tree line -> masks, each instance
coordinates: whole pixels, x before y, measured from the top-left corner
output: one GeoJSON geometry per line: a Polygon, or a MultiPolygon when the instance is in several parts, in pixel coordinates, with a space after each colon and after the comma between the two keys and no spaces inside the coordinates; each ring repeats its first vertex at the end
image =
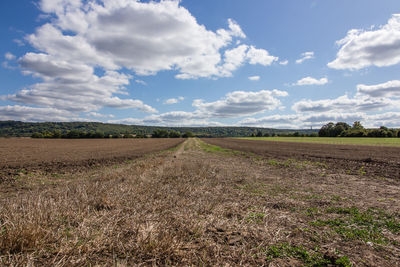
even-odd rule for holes
{"type": "MultiPolygon", "coordinates": [[[[45,136],[57,130],[61,131],[61,135],[65,135],[70,131],[76,131],[89,134],[83,138],[93,138],[93,133],[103,133],[107,138],[110,136],[128,136],[132,135],[139,136],[151,136],[157,130],[175,131],[183,134],[187,132],[191,132],[197,137],[245,137],[255,133],[261,132],[263,136],[266,134],[270,135],[293,134],[298,131],[300,135],[307,134],[317,133],[319,130],[305,129],[300,130],[284,129],[279,129],[255,127],[170,127],[150,126],[132,125],[114,124],[95,122],[30,122],[8,121],[0,121],[0,137],[31,137],[35,132],[45,136]]],[[[75,136],[77,134],[69,134],[75,136]]]]}
{"type": "Polygon", "coordinates": [[[132,134],[128,133],[122,134],[105,134],[102,132],[96,131],[98,132],[88,132],[75,130],[71,130],[64,133],[59,130],[39,132],[36,132],[31,135],[32,138],[42,138],[59,139],[57,138],[66,139],[91,139],[114,138],[185,138],[194,137],[194,134],[191,132],[186,132],[182,134],[181,132],[172,130],[171,131],[163,130],[159,129],[154,131],[151,135],[141,134],[132,134]]]}
{"type": "Polygon", "coordinates": [[[318,136],[323,137],[400,137],[400,131],[396,129],[390,129],[384,126],[377,129],[366,129],[359,121],[355,121],[352,126],[344,122],[339,122],[335,123],[331,122],[323,126],[318,132],[318,136]]]}

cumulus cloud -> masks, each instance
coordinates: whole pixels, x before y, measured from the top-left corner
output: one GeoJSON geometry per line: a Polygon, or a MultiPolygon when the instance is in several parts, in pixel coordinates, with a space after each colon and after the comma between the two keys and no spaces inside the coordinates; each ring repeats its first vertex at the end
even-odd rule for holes
{"type": "Polygon", "coordinates": [[[23,106],[17,105],[12,106],[8,105],[6,106],[0,106],[0,120],[7,120],[30,121],[35,121],[39,122],[44,121],[57,121],[61,122],[76,121],[89,121],[86,119],[84,119],[77,116],[74,113],[56,109],[54,108],[40,108],[23,106]]]}
{"type": "Polygon", "coordinates": [[[250,64],[254,65],[256,64],[260,64],[264,66],[268,66],[272,64],[274,62],[279,60],[279,58],[274,56],[270,55],[268,51],[263,49],[258,49],[251,45],[247,53],[247,60],[248,58],[250,64]]]}
{"type": "MultiPolygon", "coordinates": [[[[221,49],[231,44],[234,38],[245,38],[246,36],[239,25],[231,19],[228,20],[228,29],[220,29],[214,32],[206,29],[203,25],[198,24],[196,18],[191,15],[189,11],[180,5],[179,1],[142,2],[131,0],[127,0],[90,2],[85,4],[79,0],[69,1],[59,0],[55,1],[43,0],[41,6],[43,11],[57,16],[53,24],[46,24],[39,28],[37,32],[27,39],[36,47],[45,52],[65,56],[65,50],[71,50],[67,57],[74,59],[84,57],[86,62],[99,65],[105,68],[116,69],[124,67],[142,75],[154,74],[163,70],[177,70],[181,73],[176,76],[182,79],[217,76],[221,76],[221,49]],[[64,35],[62,31],[73,31],[76,35],[64,35]]],[[[259,52],[265,54],[265,50],[259,52]]],[[[265,64],[265,58],[261,64],[265,64]]]]}
{"type": "Polygon", "coordinates": [[[54,58],[55,57],[46,54],[38,53],[28,53],[18,60],[25,73],[41,78],[43,82],[35,84],[16,93],[17,94],[7,96],[7,100],[22,103],[28,105],[34,105],[74,111],[78,112],[82,111],[87,112],[99,110],[101,107],[128,108],[133,108],[138,109],[144,112],[156,112],[156,110],[139,100],[129,99],[121,99],[113,94],[125,94],[125,88],[129,83],[132,76],[114,71],[106,71],[103,76],[95,76],[93,67],[86,65],[54,58]]]}
{"type": "Polygon", "coordinates": [[[175,111],[154,115],[147,116],[142,119],[127,118],[127,119],[114,120],[108,121],[114,123],[122,123],[148,125],[164,125],[187,126],[220,126],[220,123],[213,121],[213,119],[222,118],[237,118],[276,109],[280,107],[281,103],[278,97],[285,97],[289,94],[285,91],[273,90],[271,91],[265,90],[255,92],[235,91],[227,94],[224,98],[214,102],[206,102],[203,100],[194,100],[192,105],[196,108],[193,112],[181,111],[175,111]]]}
{"type": "Polygon", "coordinates": [[[250,80],[253,81],[259,81],[260,80],[260,76],[251,76],[247,78],[250,80]]]}
{"type": "Polygon", "coordinates": [[[142,85],[147,86],[147,83],[145,81],[136,79],[135,82],[142,85]]]}
{"type": "Polygon", "coordinates": [[[164,104],[169,104],[167,105],[176,104],[184,100],[184,97],[180,97],[176,98],[171,98],[164,101],[164,104]]]}
{"type": "Polygon", "coordinates": [[[362,95],[352,98],[351,99],[348,95],[344,95],[334,99],[312,100],[302,100],[295,103],[292,107],[293,110],[297,112],[321,112],[336,111],[341,112],[344,110],[351,110],[355,112],[360,111],[371,111],[382,110],[400,106],[400,102],[398,101],[386,98],[373,98],[366,96],[362,96],[362,95]]]}
{"type": "Polygon", "coordinates": [[[5,59],[9,61],[17,59],[16,58],[16,56],[9,52],[7,52],[7,54],[6,52],[4,56],[5,58],[5,59]]]}
{"type": "Polygon", "coordinates": [[[88,115],[88,116],[96,118],[114,118],[115,116],[111,114],[103,114],[95,112],[90,112],[88,115]]]}
{"type": "Polygon", "coordinates": [[[221,126],[221,123],[216,122],[208,120],[202,115],[196,112],[174,111],[173,112],[169,112],[157,115],[148,116],[142,119],[131,118],[127,118],[116,120],[111,120],[107,122],[114,123],[132,124],[143,125],[171,126],[221,126]]]}
{"type": "Polygon", "coordinates": [[[266,90],[260,90],[262,91],[255,92],[235,91],[227,94],[223,99],[213,102],[206,102],[203,100],[195,100],[192,105],[197,108],[197,112],[204,114],[208,117],[219,118],[239,117],[263,112],[269,110],[273,110],[281,106],[281,101],[276,97],[284,97],[288,95],[288,93],[284,91],[274,90],[270,91],[266,90]]]}
{"type": "Polygon", "coordinates": [[[371,97],[384,97],[399,98],[400,96],[400,81],[398,80],[392,80],[394,81],[389,81],[385,83],[374,85],[369,85],[359,84],[357,87],[357,92],[360,94],[368,95],[371,97]]]}
{"type": "Polygon", "coordinates": [[[238,125],[242,126],[257,127],[278,128],[301,129],[313,127],[314,128],[318,128],[330,122],[346,122],[351,124],[355,121],[361,121],[364,126],[369,127],[379,127],[383,125],[390,127],[398,127],[400,124],[400,112],[389,112],[378,114],[369,115],[363,112],[354,112],[350,113],[346,112],[322,112],[324,113],[308,114],[299,114],[277,115],[272,115],[259,118],[247,118],[238,122],[238,125]]]}
{"type": "Polygon", "coordinates": [[[284,60],[278,63],[281,65],[285,65],[283,66],[288,65],[289,61],[288,60],[284,60]]]}
{"type": "Polygon", "coordinates": [[[317,79],[312,77],[306,77],[301,79],[292,85],[298,86],[313,85],[323,85],[328,83],[328,79],[326,78],[317,79]]]}
{"type": "Polygon", "coordinates": [[[315,56],[314,57],[314,52],[310,51],[311,52],[305,52],[301,54],[301,58],[296,60],[296,64],[300,64],[307,60],[313,59],[315,56]]]}
{"type": "Polygon", "coordinates": [[[287,128],[300,127],[295,124],[299,122],[299,116],[295,114],[291,114],[293,115],[272,115],[259,118],[247,118],[242,120],[237,123],[241,126],[245,126],[268,127],[287,128]]]}
{"type": "Polygon", "coordinates": [[[232,72],[239,68],[242,65],[247,62],[252,65],[259,64],[264,66],[268,66],[279,59],[279,57],[271,56],[267,50],[262,49],[258,49],[253,46],[239,45],[238,47],[225,51],[224,58],[224,63],[219,69],[220,73],[219,76],[224,76],[228,77],[232,76],[232,72]]]}
{"type": "Polygon", "coordinates": [[[394,14],[389,20],[387,24],[382,26],[375,30],[373,29],[367,30],[353,29],[349,31],[345,37],[337,42],[340,48],[335,60],[327,64],[329,67],[335,69],[343,69],[356,70],[371,66],[381,67],[394,65],[400,63],[400,14],[394,14]]]}
{"type": "MultiPolygon", "coordinates": [[[[98,1],[68,0],[41,0],[38,6],[47,17],[46,23],[37,28],[35,32],[25,37],[25,41],[33,47],[36,52],[29,52],[17,59],[24,74],[40,78],[40,82],[26,87],[13,94],[1,98],[20,103],[75,112],[95,112],[103,107],[124,108],[132,108],[151,113],[157,111],[139,100],[118,95],[128,95],[126,89],[133,77],[127,71],[140,75],[153,75],[160,71],[170,70],[178,73],[175,78],[184,79],[230,77],[233,71],[245,63],[254,64],[269,65],[278,58],[270,55],[267,50],[240,44],[240,39],[247,38],[239,24],[230,18],[227,22],[227,27],[212,31],[197,22],[196,18],[176,0],[142,2],[134,0],[98,1]]],[[[7,60],[16,58],[11,54],[5,54],[7,60]]],[[[143,81],[135,78],[134,82],[145,85],[143,81]]]]}

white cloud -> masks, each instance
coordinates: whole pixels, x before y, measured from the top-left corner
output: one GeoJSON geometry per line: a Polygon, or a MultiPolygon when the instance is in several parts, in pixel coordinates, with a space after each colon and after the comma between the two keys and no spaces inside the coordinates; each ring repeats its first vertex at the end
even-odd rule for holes
{"type": "Polygon", "coordinates": [[[109,123],[116,124],[120,124],[137,125],[144,125],[144,124],[142,119],[134,118],[123,118],[125,119],[110,120],[106,121],[109,123]]]}
{"type": "MultiPolygon", "coordinates": [[[[139,100],[119,97],[120,94],[128,95],[126,88],[134,77],[124,72],[128,70],[140,75],[151,75],[161,71],[170,70],[178,72],[175,78],[186,79],[227,77],[245,62],[267,66],[277,59],[265,50],[246,45],[240,45],[240,39],[247,38],[239,24],[229,18],[227,22],[227,28],[214,31],[209,30],[203,25],[198,24],[196,18],[176,0],[143,2],[134,0],[104,0],[94,1],[72,0],[41,0],[38,6],[47,18],[46,23],[36,29],[34,33],[25,37],[25,41],[33,47],[36,52],[28,52],[18,60],[24,74],[33,76],[42,80],[37,83],[26,87],[14,94],[1,97],[7,100],[25,104],[74,112],[95,112],[104,107],[139,109],[144,112],[156,112],[156,110],[139,100]],[[224,51],[233,44],[237,44],[236,48],[224,51]]],[[[135,79],[135,83],[145,84],[142,80],[135,79]]],[[[7,59],[15,58],[10,54],[6,54],[7,59]]]]}
{"type": "Polygon", "coordinates": [[[399,128],[400,126],[400,112],[386,112],[388,113],[377,114],[366,116],[366,117],[362,122],[368,127],[377,127],[384,126],[388,127],[399,128]]]}
{"type": "Polygon", "coordinates": [[[251,76],[247,78],[250,80],[253,81],[259,81],[260,80],[260,76],[251,76]]]}
{"type": "Polygon", "coordinates": [[[111,114],[103,114],[95,112],[91,112],[88,114],[90,117],[99,118],[114,118],[115,116],[111,114]]]}
{"type": "Polygon", "coordinates": [[[197,112],[207,117],[216,118],[220,118],[239,117],[264,112],[264,111],[278,109],[281,105],[281,101],[276,97],[284,97],[288,95],[288,92],[276,90],[271,91],[265,90],[260,90],[262,91],[255,92],[235,91],[227,94],[224,99],[213,102],[207,102],[198,99],[193,102],[193,106],[197,108],[197,112]]]}
{"type": "Polygon", "coordinates": [[[237,47],[226,51],[225,50],[224,59],[224,64],[219,68],[220,72],[219,76],[223,76],[228,77],[232,76],[232,72],[236,70],[246,62],[253,65],[258,64],[265,66],[268,66],[279,59],[278,57],[271,56],[267,50],[254,48],[254,46],[241,45],[237,47]]]}
{"type": "Polygon", "coordinates": [[[207,30],[203,25],[199,25],[194,17],[177,1],[163,1],[146,3],[132,0],[102,1],[84,4],[79,0],[70,1],[62,0],[42,0],[41,6],[43,11],[56,15],[56,19],[51,25],[47,24],[42,26],[36,33],[28,38],[31,43],[42,51],[73,59],[84,58],[85,62],[99,65],[106,68],[117,69],[124,67],[142,75],[154,74],[163,70],[179,70],[178,78],[193,78],[219,76],[219,67],[221,63],[220,50],[232,43],[233,39],[246,37],[239,25],[234,20],[228,19],[228,29],[220,29],[215,32],[207,30]],[[69,36],[63,35],[61,31],[73,31],[77,35],[69,36]],[[67,55],[65,50],[71,50],[67,55]]]}
{"type": "Polygon", "coordinates": [[[17,44],[17,45],[21,47],[24,46],[25,46],[25,44],[22,40],[16,39],[14,39],[13,42],[17,44]]]}
{"type": "Polygon", "coordinates": [[[278,63],[281,65],[285,65],[283,66],[288,65],[289,61],[288,60],[284,60],[278,63]]]}
{"type": "Polygon", "coordinates": [[[355,121],[360,121],[366,127],[370,128],[384,126],[396,128],[400,126],[400,112],[389,112],[371,115],[363,112],[322,112],[324,113],[312,114],[301,114],[279,115],[274,115],[258,118],[247,118],[238,122],[238,125],[242,126],[274,128],[303,129],[312,127],[317,129],[330,122],[345,122],[351,125],[355,121]]]}
{"type": "Polygon", "coordinates": [[[314,52],[310,51],[311,52],[305,52],[301,54],[301,58],[296,60],[296,64],[300,64],[307,60],[309,60],[315,58],[314,52]]]}
{"type": "Polygon", "coordinates": [[[16,56],[9,52],[6,52],[4,56],[6,60],[11,61],[16,59],[16,56]]]}
{"type": "Polygon", "coordinates": [[[301,79],[292,85],[297,86],[314,85],[323,85],[328,83],[328,79],[326,78],[317,79],[312,77],[306,77],[301,79]]]}
{"type": "Polygon", "coordinates": [[[294,114],[292,115],[275,115],[267,116],[260,118],[247,118],[242,120],[238,122],[238,125],[245,126],[269,127],[286,128],[291,128],[296,127],[296,123],[298,123],[299,117],[298,115],[294,114]]]}
{"type": "Polygon", "coordinates": [[[180,126],[220,126],[222,124],[211,120],[219,118],[236,118],[259,113],[279,108],[281,103],[277,97],[285,97],[289,94],[284,91],[274,90],[270,91],[266,90],[262,90],[257,92],[252,92],[236,91],[229,93],[223,98],[214,102],[206,102],[203,100],[194,100],[192,105],[196,108],[193,112],[181,111],[174,111],[155,115],[151,115],[141,119],[130,118],[126,119],[114,120],[108,121],[114,123],[125,123],[130,124],[153,125],[180,126]]]}
{"type": "Polygon", "coordinates": [[[0,120],[7,120],[30,121],[57,121],[61,122],[76,121],[89,121],[86,119],[84,119],[77,116],[74,113],[63,110],[59,110],[54,108],[39,108],[16,105],[13,106],[9,105],[6,106],[0,106],[0,120]]]}
{"type": "Polygon", "coordinates": [[[43,82],[35,84],[16,93],[16,94],[7,96],[7,100],[26,104],[67,110],[72,111],[83,111],[88,112],[98,110],[103,107],[126,108],[131,108],[138,109],[144,112],[157,112],[155,109],[145,104],[139,100],[118,98],[115,94],[126,94],[125,90],[125,86],[129,85],[130,75],[120,73],[113,71],[106,71],[103,76],[95,76],[93,67],[72,61],[70,62],[56,58],[46,54],[28,53],[19,60],[21,66],[26,74],[32,74],[33,76],[41,78],[43,82]]]}
{"type": "Polygon", "coordinates": [[[271,56],[267,50],[262,49],[258,49],[253,46],[250,46],[246,56],[249,61],[249,63],[253,65],[258,64],[260,64],[264,66],[268,66],[272,64],[274,62],[279,60],[279,58],[274,56],[271,56]]]}
{"type": "Polygon", "coordinates": [[[371,97],[388,97],[395,98],[395,97],[399,98],[400,96],[400,81],[398,80],[392,80],[394,81],[389,81],[385,83],[374,85],[369,85],[359,84],[357,87],[357,92],[360,94],[368,95],[371,97]]]}
{"type": "Polygon", "coordinates": [[[145,81],[136,79],[135,82],[142,85],[147,86],[147,83],[145,81]]]}
{"type": "Polygon", "coordinates": [[[208,120],[199,114],[195,112],[173,111],[174,112],[169,112],[157,115],[148,116],[142,119],[131,118],[127,118],[118,120],[111,120],[108,122],[113,123],[133,124],[142,125],[147,125],[170,126],[221,126],[221,124],[217,122],[211,121],[208,120]]]}
{"type": "Polygon", "coordinates": [[[375,30],[373,28],[369,30],[359,30],[353,29],[347,32],[347,36],[336,42],[340,47],[340,49],[335,60],[327,64],[330,68],[356,70],[371,66],[381,67],[394,65],[400,63],[400,14],[394,14],[387,24],[382,26],[375,30]]]}
{"type": "Polygon", "coordinates": [[[222,76],[232,76],[232,72],[236,70],[238,68],[245,62],[246,58],[246,53],[248,50],[248,46],[246,45],[241,45],[237,47],[230,50],[226,50],[224,56],[224,64],[221,68],[221,73],[223,73],[222,76]]]}
{"type": "Polygon", "coordinates": [[[339,112],[346,111],[351,111],[355,112],[362,111],[372,111],[381,110],[399,107],[400,101],[398,101],[386,98],[373,98],[366,96],[359,95],[353,98],[349,98],[347,94],[334,99],[312,100],[302,100],[295,103],[291,108],[296,111],[301,113],[308,112],[322,112],[335,111],[339,112]]]}
{"type": "Polygon", "coordinates": [[[167,105],[176,104],[184,100],[184,97],[180,97],[176,98],[171,98],[164,101],[164,104],[169,104],[167,105]]]}

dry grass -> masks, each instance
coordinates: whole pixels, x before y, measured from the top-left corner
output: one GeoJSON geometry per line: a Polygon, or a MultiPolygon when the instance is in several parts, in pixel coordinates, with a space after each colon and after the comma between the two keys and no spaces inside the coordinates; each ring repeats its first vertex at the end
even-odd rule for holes
{"type": "Polygon", "coordinates": [[[198,265],[202,266],[249,265],[289,266],[298,265],[318,266],[333,265],[344,266],[354,263],[361,265],[396,266],[400,257],[399,236],[396,226],[399,221],[399,185],[392,181],[378,181],[359,176],[336,176],[322,177],[323,166],[311,165],[306,168],[294,168],[290,165],[273,165],[262,159],[229,152],[208,150],[195,139],[190,139],[177,150],[152,155],[127,163],[80,173],[78,178],[71,172],[49,184],[50,176],[26,177],[11,190],[0,192],[0,252],[2,265],[61,266],[116,265],[120,266],[143,265],[198,265]],[[356,229],[368,231],[370,223],[382,239],[378,241],[362,237],[345,238],[336,228],[357,233],[356,229]],[[357,224],[353,221],[357,214],[364,214],[368,208],[374,208],[374,214],[357,224]],[[343,219],[343,225],[330,225],[329,220],[343,219]],[[345,211],[346,207],[357,207],[359,213],[345,211]]]}

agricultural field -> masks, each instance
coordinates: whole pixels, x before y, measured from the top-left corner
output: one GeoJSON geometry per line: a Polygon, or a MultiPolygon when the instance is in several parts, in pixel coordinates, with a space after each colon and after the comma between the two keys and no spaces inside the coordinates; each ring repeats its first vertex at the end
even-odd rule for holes
{"type": "Polygon", "coordinates": [[[8,139],[0,138],[0,181],[13,174],[22,175],[35,171],[46,172],[52,172],[77,171],[93,166],[99,166],[136,158],[144,154],[159,151],[173,147],[184,141],[181,139],[80,139],[76,140],[68,139],[48,139],[12,138],[8,139]]]}
{"type": "Polygon", "coordinates": [[[13,170],[17,167],[25,171],[3,173],[5,178],[0,183],[0,265],[103,266],[161,265],[204,266],[400,266],[400,148],[292,143],[231,139],[193,139],[107,140],[89,140],[52,140],[13,139],[14,146],[5,142],[1,144],[2,169],[13,170]],[[97,159],[97,164],[88,166],[87,161],[97,159]],[[64,168],[59,163],[64,161],[71,163],[64,168]],[[64,147],[62,142],[72,142],[64,147]],[[12,150],[20,142],[19,149],[12,150]]]}
{"type": "Polygon", "coordinates": [[[360,138],[350,137],[243,137],[237,139],[250,140],[256,140],[282,142],[290,142],[309,143],[332,144],[359,145],[382,146],[400,146],[400,138],[370,138],[364,137],[360,138]]]}

